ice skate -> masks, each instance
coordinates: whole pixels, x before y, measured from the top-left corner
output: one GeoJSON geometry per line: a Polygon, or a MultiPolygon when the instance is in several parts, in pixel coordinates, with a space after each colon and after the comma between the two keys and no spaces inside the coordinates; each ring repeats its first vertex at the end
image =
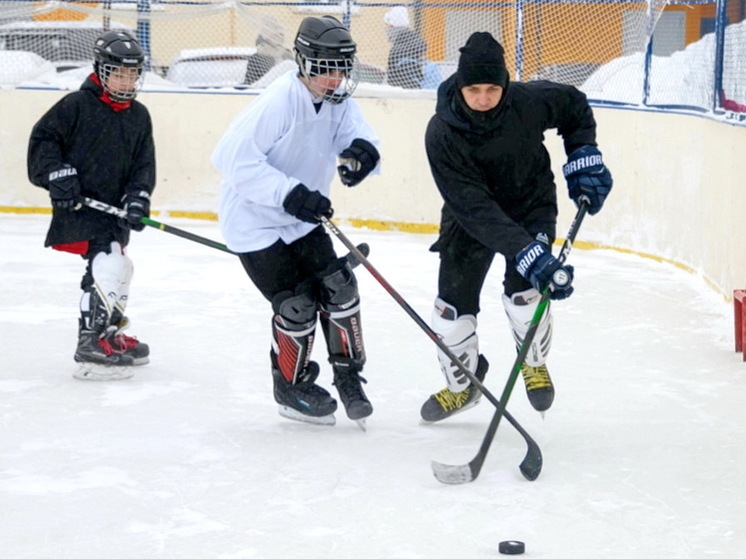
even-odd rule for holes
{"type": "MultiPolygon", "coordinates": [[[[461,392],[453,392],[447,387],[435,394],[431,395],[421,408],[421,416],[424,421],[429,422],[437,422],[469,409],[477,405],[481,399],[482,393],[475,385],[471,384],[461,392]]],[[[480,381],[483,381],[489,367],[488,362],[484,356],[480,354],[475,375],[480,381]]]]}
{"type": "Polygon", "coordinates": [[[98,381],[115,380],[122,380],[130,378],[135,374],[131,368],[134,363],[132,357],[117,352],[105,338],[99,338],[95,332],[81,331],[78,346],[73,359],[80,365],[73,374],[74,378],[81,380],[94,380],[98,381]]]}
{"type": "Polygon", "coordinates": [[[546,365],[542,365],[533,367],[524,363],[521,369],[521,373],[523,377],[529,401],[534,409],[542,413],[549,409],[553,402],[555,391],[546,365]]]}
{"type": "Polygon", "coordinates": [[[359,373],[358,371],[353,368],[348,370],[335,370],[333,383],[339,392],[340,398],[345,408],[348,418],[356,422],[363,431],[368,430],[364,419],[372,414],[373,408],[363,389],[362,384],[368,382],[359,373]]]}
{"type": "MultiPolygon", "coordinates": [[[[129,327],[129,319],[123,315],[115,324],[109,327],[109,331],[107,338],[114,350],[125,355],[132,357],[133,361],[133,365],[138,366],[144,365],[149,363],[149,348],[148,344],[141,342],[135,337],[124,334],[124,330],[129,327]]],[[[115,312],[114,321],[118,317],[115,312]]]]}
{"type": "Polygon", "coordinates": [[[274,398],[279,405],[279,411],[280,415],[289,419],[315,424],[326,425],[334,425],[336,421],[333,415],[337,408],[337,401],[324,389],[314,383],[319,374],[319,365],[311,360],[306,368],[298,374],[295,382],[287,382],[278,368],[273,367],[274,398]]]}

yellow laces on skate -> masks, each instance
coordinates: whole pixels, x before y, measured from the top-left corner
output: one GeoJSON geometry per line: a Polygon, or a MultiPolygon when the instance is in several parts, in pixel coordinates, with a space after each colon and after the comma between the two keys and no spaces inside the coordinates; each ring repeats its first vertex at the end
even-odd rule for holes
{"type": "Polygon", "coordinates": [[[521,374],[523,375],[526,387],[529,391],[538,389],[547,388],[552,386],[548,371],[546,365],[541,365],[535,368],[524,363],[521,369],[521,374]]]}
{"type": "Polygon", "coordinates": [[[469,399],[470,394],[475,388],[471,386],[461,392],[457,393],[452,392],[448,388],[444,388],[435,395],[436,400],[444,411],[448,411],[461,408],[469,399]]]}

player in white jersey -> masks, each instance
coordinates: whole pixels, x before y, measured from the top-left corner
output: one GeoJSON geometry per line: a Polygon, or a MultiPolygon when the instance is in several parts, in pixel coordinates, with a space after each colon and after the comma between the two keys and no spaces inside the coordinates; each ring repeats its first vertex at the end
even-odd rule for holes
{"type": "Polygon", "coordinates": [[[330,237],[319,222],[321,216],[330,217],[333,212],[329,194],[335,171],[346,186],[355,186],[379,167],[379,138],[364,119],[358,104],[349,98],[357,85],[355,63],[356,44],[348,31],[335,17],[305,17],[300,26],[293,46],[298,68],[278,78],[235,118],[213,152],[212,163],[222,174],[219,219],[227,244],[239,257],[251,280],[272,305],[272,344],[270,355],[275,397],[283,417],[316,423],[333,424],[337,401],[316,382],[320,366],[310,359],[317,320],[321,322],[336,386],[349,418],[360,422],[372,413],[372,407],[362,388],[365,357],[360,318],[360,300],[355,276],[346,259],[337,257],[330,237]]]}

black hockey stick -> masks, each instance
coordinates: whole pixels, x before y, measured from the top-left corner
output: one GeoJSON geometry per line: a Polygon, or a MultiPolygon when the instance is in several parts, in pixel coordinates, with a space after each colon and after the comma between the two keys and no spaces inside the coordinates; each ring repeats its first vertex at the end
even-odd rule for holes
{"type": "MultiPolygon", "coordinates": [[[[236,254],[225,245],[215,241],[163,223],[154,220],[148,217],[142,217],[141,223],[168,233],[232,254],[236,254]]],[[[127,212],[123,209],[86,197],[82,199],[84,205],[92,208],[118,217],[124,219],[127,217],[127,212]]]]}
{"type": "Polygon", "coordinates": [[[462,362],[402,297],[385,279],[368,260],[340,230],[326,217],[322,216],[320,220],[323,225],[336,236],[367,269],[373,276],[428,336],[486,397],[497,409],[502,408],[500,412],[523,437],[528,447],[527,452],[519,468],[525,478],[532,481],[538,477],[542,468],[543,460],[540,448],[528,433],[483,384],[462,362]]]}
{"type": "MultiPolygon", "coordinates": [[[[535,336],[540,321],[549,302],[550,291],[547,287],[543,292],[513,366],[512,370],[490,423],[479,450],[476,455],[467,465],[447,465],[432,460],[431,464],[434,475],[440,482],[448,484],[459,484],[473,481],[478,477],[499,425],[502,415],[509,417],[504,411],[531,344],[535,336]]],[[[569,255],[571,248],[588,208],[587,199],[581,199],[580,207],[572,223],[558,259],[563,263],[569,255]]]]}

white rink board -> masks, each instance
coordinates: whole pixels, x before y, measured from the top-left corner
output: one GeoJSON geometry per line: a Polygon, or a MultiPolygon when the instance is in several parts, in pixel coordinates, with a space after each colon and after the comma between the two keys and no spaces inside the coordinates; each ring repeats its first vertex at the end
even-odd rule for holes
{"type": "MultiPolygon", "coordinates": [[[[746,280],[746,259],[742,258],[741,239],[746,238],[746,203],[741,195],[746,168],[746,128],[695,116],[601,108],[594,110],[599,126],[599,145],[615,178],[615,187],[602,213],[585,221],[581,240],[632,250],[679,263],[705,276],[720,291],[727,294],[746,280]]],[[[357,98],[382,140],[383,173],[350,190],[337,184],[333,197],[336,217],[431,225],[438,222],[440,200],[429,173],[424,148],[424,130],[434,110],[434,99],[357,98]]],[[[247,94],[225,93],[143,93],[140,97],[153,115],[158,163],[158,182],[153,209],[164,211],[217,212],[218,173],[209,164],[210,153],[230,121],[254,96],[247,94]]],[[[35,121],[66,92],[43,90],[0,90],[0,172],[3,179],[0,207],[49,207],[46,193],[28,184],[25,168],[28,135],[35,121]]],[[[552,132],[547,140],[558,179],[561,209],[560,232],[566,229],[575,211],[565,197],[560,168],[566,158],[559,138],[552,132]]]]}

